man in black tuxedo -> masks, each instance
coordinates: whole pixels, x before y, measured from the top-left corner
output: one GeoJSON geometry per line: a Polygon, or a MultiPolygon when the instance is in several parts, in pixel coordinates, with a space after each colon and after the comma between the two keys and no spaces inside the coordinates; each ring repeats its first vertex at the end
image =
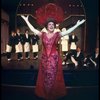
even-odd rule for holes
{"type": "Polygon", "coordinates": [[[39,36],[38,35],[34,35],[34,33],[31,37],[32,43],[32,49],[34,60],[38,58],[39,47],[38,46],[39,36]]]}
{"type": "Polygon", "coordinates": [[[77,48],[77,44],[76,43],[78,42],[78,38],[73,31],[72,35],[69,36],[69,45],[70,49],[69,47],[71,53],[74,54],[75,53],[77,48]]]}
{"type": "Polygon", "coordinates": [[[30,30],[26,29],[24,34],[23,35],[23,41],[24,47],[25,59],[29,59],[30,57],[30,51],[31,47],[30,49],[31,41],[31,37],[29,33],[29,31],[30,30]]]}
{"type": "Polygon", "coordinates": [[[15,43],[16,35],[15,31],[12,30],[10,35],[9,38],[8,42],[6,46],[6,52],[8,61],[11,61],[11,54],[14,49],[15,51],[15,43]]]}
{"type": "Polygon", "coordinates": [[[79,46],[78,48],[77,46],[77,49],[74,55],[71,55],[71,60],[74,64],[76,69],[77,68],[82,68],[84,59],[84,54],[79,46]]]}
{"type": "Polygon", "coordinates": [[[15,48],[17,55],[17,59],[18,61],[22,59],[23,59],[23,54],[22,56],[23,50],[23,37],[22,33],[21,33],[19,28],[17,28],[16,31],[16,37],[15,42],[16,46],[15,44],[15,48]]]}
{"type": "Polygon", "coordinates": [[[98,68],[99,66],[99,48],[96,48],[95,51],[96,52],[94,52],[88,56],[84,59],[84,66],[91,68],[98,68]]]}

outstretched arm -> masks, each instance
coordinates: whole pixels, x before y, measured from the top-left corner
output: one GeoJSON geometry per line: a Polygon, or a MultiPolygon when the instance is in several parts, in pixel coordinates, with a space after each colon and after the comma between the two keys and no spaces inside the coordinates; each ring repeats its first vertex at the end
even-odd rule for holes
{"type": "Polygon", "coordinates": [[[82,21],[78,20],[76,24],[72,27],[67,30],[64,31],[60,33],[61,35],[62,36],[67,35],[73,31],[78,27],[85,22],[84,18],[82,21]]]}
{"type": "Polygon", "coordinates": [[[41,32],[33,27],[30,23],[28,19],[29,16],[26,17],[22,15],[21,16],[24,20],[32,32],[36,35],[41,35],[41,32]]]}

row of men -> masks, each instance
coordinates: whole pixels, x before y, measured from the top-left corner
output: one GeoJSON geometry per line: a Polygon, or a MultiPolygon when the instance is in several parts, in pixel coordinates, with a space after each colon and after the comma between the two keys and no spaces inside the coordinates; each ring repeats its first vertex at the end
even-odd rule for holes
{"type": "Polygon", "coordinates": [[[97,47],[94,52],[90,54],[84,55],[84,53],[81,49],[80,47],[76,47],[78,48],[75,50],[71,50],[65,53],[64,59],[63,60],[62,65],[69,65],[70,67],[70,65],[77,69],[78,67],[79,69],[83,67],[84,68],[99,68],[99,48],[97,47]]]}
{"type": "Polygon", "coordinates": [[[9,37],[8,44],[7,42],[6,48],[7,58],[9,62],[11,59],[11,53],[14,48],[15,50],[15,51],[17,54],[17,59],[19,60],[23,59],[22,53],[24,48],[24,50],[26,59],[30,58],[29,57],[30,48],[30,44],[32,44],[32,48],[34,59],[38,58],[37,57],[38,47],[38,42],[39,38],[36,34],[36,37],[35,35],[31,35],[29,34],[29,30],[27,29],[25,30],[25,34],[20,33],[20,29],[17,29],[15,33],[15,31],[11,31],[11,35],[9,37]]]}
{"type": "MultiPolygon", "coordinates": [[[[76,67],[75,68],[83,66],[93,66],[95,67],[99,65],[99,48],[96,48],[95,53],[88,55],[85,57],[84,58],[84,54],[81,49],[82,48],[77,47],[76,43],[78,40],[77,36],[76,36],[74,32],[72,35],[68,36],[67,35],[61,38],[62,42],[61,40],[62,48],[62,52],[64,52],[65,58],[64,56],[64,61],[63,59],[62,65],[68,64],[69,62],[74,63],[72,64],[76,67]],[[70,50],[68,50],[68,44],[70,44],[70,50]]],[[[11,59],[11,54],[13,46],[14,47],[17,54],[17,59],[19,60],[23,59],[22,53],[23,51],[23,47],[24,45],[24,50],[26,59],[30,58],[29,57],[30,49],[30,44],[32,44],[33,55],[34,59],[36,59],[38,54],[38,43],[39,37],[36,35],[37,36],[33,35],[29,35],[29,30],[26,29],[25,32],[25,34],[21,34],[19,29],[17,29],[16,32],[12,31],[10,36],[9,39],[6,50],[7,54],[8,61],[12,60],[11,59]]]]}
{"type": "MultiPolygon", "coordinates": [[[[20,31],[20,29],[17,29],[16,32],[12,31],[10,36],[9,39],[8,43],[6,47],[7,57],[9,62],[11,59],[11,53],[13,48],[15,48],[15,52],[17,53],[17,59],[19,60],[23,58],[22,55],[23,50],[23,46],[24,46],[24,50],[26,59],[30,58],[29,57],[30,48],[30,44],[32,44],[33,55],[34,59],[37,57],[38,49],[38,42],[39,38],[38,36],[33,34],[34,35],[30,35],[29,32],[29,30],[27,29],[25,30],[25,34],[22,34],[20,31]]],[[[71,50],[75,50],[76,48],[76,43],[78,40],[78,39],[74,32],[73,31],[72,35],[69,36],[67,35],[61,38],[62,52],[67,51],[68,51],[68,44],[71,44],[70,47],[71,50]]],[[[45,32],[47,30],[44,28],[41,30],[45,32]]],[[[62,31],[66,29],[64,28],[63,28],[62,31]]],[[[61,30],[56,30],[59,31],[61,30]]]]}

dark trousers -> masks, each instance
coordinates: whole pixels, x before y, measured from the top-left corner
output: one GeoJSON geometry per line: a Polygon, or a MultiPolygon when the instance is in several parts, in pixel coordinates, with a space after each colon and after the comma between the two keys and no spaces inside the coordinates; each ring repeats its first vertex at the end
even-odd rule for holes
{"type": "Polygon", "coordinates": [[[36,52],[35,52],[33,53],[33,57],[35,57],[39,54],[36,52]]]}
{"type": "Polygon", "coordinates": [[[11,59],[11,52],[7,52],[7,59],[11,59]]]}
{"type": "Polygon", "coordinates": [[[26,58],[30,57],[29,56],[29,52],[26,52],[25,55],[26,58]]]}
{"type": "Polygon", "coordinates": [[[22,53],[17,53],[17,59],[21,59],[22,55],[22,53]]]}

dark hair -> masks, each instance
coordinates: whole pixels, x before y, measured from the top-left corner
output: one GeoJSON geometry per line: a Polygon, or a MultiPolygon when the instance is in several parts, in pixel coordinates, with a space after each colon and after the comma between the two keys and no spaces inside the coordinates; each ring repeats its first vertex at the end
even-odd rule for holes
{"type": "Polygon", "coordinates": [[[25,29],[25,33],[26,31],[30,32],[29,31],[28,29],[25,29]]]}
{"type": "Polygon", "coordinates": [[[47,28],[49,22],[53,22],[54,23],[54,27],[56,27],[56,20],[52,18],[48,18],[44,26],[47,28]]]}
{"type": "Polygon", "coordinates": [[[18,29],[20,32],[20,28],[16,28],[16,32],[18,29]]]}
{"type": "Polygon", "coordinates": [[[11,30],[11,34],[13,31],[15,34],[15,30],[11,30]]]}

